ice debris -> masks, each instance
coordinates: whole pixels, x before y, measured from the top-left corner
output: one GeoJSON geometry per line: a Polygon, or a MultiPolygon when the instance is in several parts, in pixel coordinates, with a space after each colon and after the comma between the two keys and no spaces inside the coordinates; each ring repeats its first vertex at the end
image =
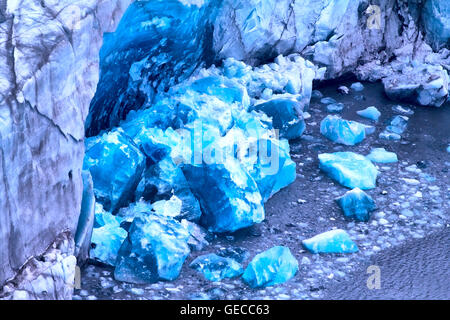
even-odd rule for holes
{"type": "Polygon", "coordinates": [[[358,188],[356,188],[350,191],[349,191],[343,196],[336,199],[338,204],[344,212],[345,217],[358,221],[362,221],[367,222],[370,218],[370,212],[376,209],[375,201],[366,193],[358,188]]]}
{"type": "Polygon", "coordinates": [[[89,254],[90,258],[96,261],[113,266],[115,266],[117,255],[122,244],[127,235],[127,231],[121,227],[119,219],[103,209],[102,205],[96,203],[95,210],[95,219],[94,228],[92,232],[91,247],[89,254]]]}
{"type": "Polygon", "coordinates": [[[349,87],[354,91],[357,92],[360,92],[364,90],[364,86],[360,82],[356,82],[354,83],[349,87]]]}
{"type": "Polygon", "coordinates": [[[367,158],[373,162],[378,163],[393,163],[398,162],[398,158],[396,154],[393,152],[389,152],[387,151],[383,148],[375,148],[371,150],[370,154],[366,156],[367,158]]]}
{"type": "Polygon", "coordinates": [[[276,246],[255,256],[245,270],[243,277],[243,281],[253,288],[258,288],[277,285],[285,282],[295,276],[298,271],[298,262],[287,247],[276,246]]]}
{"type": "Polygon", "coordinates": [[[267,102],[254,106],[252,109],[263,112],[273,119],[273,128],[280,130],[280,137],[289,140],[299,138],[305,130],[305,125],[302,108],[299,102],[292,99],[274,99],[267,102]]]}
{"type": "Polygon", "coordinates": [[[244,271],[241,264],[234,260],[230,258],[224,257],[214,254],[207,254],[209,255],[198,256],[190,265],[190,267],[202,273],[205,278],[210,281],[216,282],[222,280],[226,278],[234,278],[240,276],[244,271]]]}
{"type": "Polygon", "coordinates": [[[200,201],[203,210],[203,214],[200,221],[209,231],[221,233],[226,232],[233,232],[239,229],[244,228],[263,221],[265,217],[262,198],[255,181],[246,170],[242,168],[237,160],[229,159],[224,165],[187,165],[182,168],[187,178],[190,183],[191,189],[200,201]]]}
{"type": "Polygon", "coordinates": [[[352,241],[349,235],[345,231],[340,229],[330,231],[314,236],[313,238],[307,239],[302,241],[303,246],[309,251],[316,254],[321,253],[353,253],[358,252],[358,248],[356,244],[352,241]]]}
{"type": "Polygon", "coordinates": [[[120,127],[119,128],[103,135],[87,139],[86,144],[86,151],[84,163],[84,169],[90,171],[94,185],[94,193],[97,201],[103,204],[105,209],[114,213],[121,207],[126,206],[133,197],[141,175],[145,167],[145,157],[139,149],[120,127]]]}
{"type": "Polygon", "coordinates": [[[388,125],[385,130],[381,133],[379,137],[382,139],[389,140],[400,140],[402,136],[401,135],[406,131],[408,124],[409,119],[407,116],[399,115],[395,115],[390,121],[388,125]]]}
{"type": "Polygon", "coordinates": [[[363,156],[352,152],[339,152],[335,153],[327,153],[319,155],[320,169],[326,173],[332,178],[344,186],[352,189],[357,188],[365,190],[375,188],[378,174],[378,171],[369,159],[363,156]]]}
{"type": "Polygon", "coordinates": [[[442,65],[433,65],[420,63],[416,61],[406,62],[395,67],[393,72],[382,80],[386,94],[391,99],[395,101],[403,101],[424,106],[428,106],[441,107],[446,101],[449,94],[448,88],[449,84],[449,77],[447,72],[442,65]]]}
{"type": "Polygon", "coordinates": [[[357,114],[361,116],[362,117],[372,120],[376,122],[378,121],[381,114],[377,108],[373,106],[372,106],[363,110],[357,111],[357,114]]]}
{"type": "Polygon", "coordinates": [[[366,136],[366,126],[358,122],[345,120],[337,116],[328,115],[321,123],[320,132],[326,137],[330,140],[334,142],[346,145],[354,145],[361,142],[366,136]]]}
{"type": "Polygon", "coordinates": [[[342,103],[331,103],[333,104],[328,104],[326,107],[328,112],[333,113],[341,113],[344,108],[344,104],[342,103]]]}
{"type": "Polygon", "coordinates": [[[404,107],[400,105],[396,105],[392,107],[392,110],[397,113],[408,116],[410,116],[414,114],[414,111],[411,109],[407,107],[404,107]]]}
{"type": "Polygon", "coordinates": [[[151,214],[139,214],[133,221],[130,227],[127,238],[123,243],[118,255],[114,275],[116,280],[138,284],[155,282],[159,280],[173,280],[177,278],[181,270],[183,264],[190,252],[188,242],[190,238],[190,234],[187,227],[173,218],[149,213],[151,214]]]}
{"type": "Polygon", "coordinates": [[[333,98],[329,97],[326,97],[322,99],[319,101],[323,104],[327,104],[325,105],[336,103],[338,102],[333,98]]]}

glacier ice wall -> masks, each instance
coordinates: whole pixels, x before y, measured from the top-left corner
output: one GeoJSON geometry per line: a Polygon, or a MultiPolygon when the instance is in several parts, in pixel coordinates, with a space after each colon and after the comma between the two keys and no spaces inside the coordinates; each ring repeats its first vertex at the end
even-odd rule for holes
{"type": "Polygon", "coordinates": [[[328,68],[324,77],[331,79],[354,72],[358,66],[377,61],[382,65],[400,57],[423,58],[433,50],[424,42],[425,38],[437,48],[441,48],[448,40],[448,5],[445,1],[427,0],[425,5],[419,0],[380,0],[370,3],[365,0],[307,0],[303,1],[283,0],[211,0],[205,1],[149,0],[136,2],[131,5],[116,32],[105,36],[105,44],[101,52],[101,76],[96,95],[92,102],[86,130],[88,136],[96,135],[102,130],[116,126],[130,111],[151,106],[155,93],[164,90],[190,76],[195,69],[202,65],[221,64],[225,58],[234,58],[254,66],[273,61],[276,56],[297,53],[319,66],[328,68]]]}
{"type": "Polygon", "coordinates": [[[12,278],[30,257],[41,255],[54,241],[57,236],[68,229],[73,238],[79,216],[83,186],[81,172],[84,153],[84,124],[98,80],[99,60],[98,56],[104,31],[113,31],[131,0],[68,0],[50,1],[26,0],[7,1],[0,1],[0,206],[0,288],[6,280],[12,278]]]}

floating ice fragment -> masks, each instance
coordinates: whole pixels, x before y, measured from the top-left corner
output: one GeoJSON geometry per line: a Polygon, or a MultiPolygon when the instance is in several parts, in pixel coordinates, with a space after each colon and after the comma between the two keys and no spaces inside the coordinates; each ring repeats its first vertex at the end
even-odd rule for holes
{"type": "Polygon", "coordinates": [[[366,126],[362,124],[355,121],[351,121],[345,120],[337,116],[333,116],[329,115],[321,122],[321,126],[320,130],[323,135],[332,141],[338,143],[346,145],[354,145],[361,142],[366,136],[366,126]]]}
{"type": "Polygon", "coordinates": [[[408,116],[410,116],[414,114],[414,111],[407,107],[404,107],[400,105],[395,105],[397,106],[392,107],[392,109],[394,112],[408,116]]]}
{"type": "Polygon", "coordinates": [[[230,258],[222,257],[215,254],[207,254],[209,255],[198,256],[190,265],[190,267],[202,273],[205,278],[210,281],[216,282],[222,280],[226,278],[234,278],[240,276],[244,271],[240,263],[230,258]]]}
{"type": "Polygon", "coordinates": [[[303,246],[312,253],[354,253],[359,251],[357,246],[351,239],[345,230],[338,229],[319,234],[312,238],[302,241],[303,246]]]}
{"type": "Polygon", "coordinates": [[[379,136],[380,139],[388,140],[392,141],[396,141],[401,140],[401,136],[400,135],[395,133],[389,132],[385,130],[386,131],[381,132],[379,136]]]}
{"type": "Polygon", "coordinates": [[[403,134],[406,129],[408,124],[409,118],[405,116],[397,115],[392,118],[390,122],[389,126],[386,127],[386,130],[390,132],[395,133],[399,135],[403,134]]]}
{"type": "Polygon", "coordinates": [[[342,197],[335,199],[343,211],[345,216],[345,217],[359,221],[363,221],[367,222],[370,218],[370,212],[376,209],[375,203],[371,197],[359,188],[356,188],[348,192],[342,197]]]}
{"type": "Polygon", "coordinates": [[[243,281],[253,288],[258,288],[277,285],[285,282],[294,277],[298,270],[298,262],[287,247],[276,246],[255,256],[246,269],[243,275],[243,281]]]}
{"type": "Polygon", "coordinates": [[[319,101],[323,104],[331,104],[336,103],[338,102],[334,99],[330,97],[326,97],[322,99],[319,101]]]}
{"type": "Polygon", "coordinates": [[[372,106],[360,111],[357,111],[357,114],[365,118],[372,120],[376,122],[378,121],[381,114],[377,108],[372,106]]]}
{"type": "Polygon", "coordinates": [[[312,93],[312,98],[315,99],[321,99],[323,98],[323,94],[318,90],[313,90],[312,93]]]}
{"type": "Polygon", "coordinates": [[[364,90],[364,86],[360,82],[356,82],[352,84],[350,88],[354,91],[356,92],[360,92],[364,90]]]}
{"type": "Polygon", "coordinates": [[[328,112],[333,113],[340,113],[344,108],[344,104],[342,103],[331,103],[333,104],[328,104],[326,107],[328,112]]]}
{"type": "Polygon", "coordinates": [[[376,163],[391,163],[398,162],[398,158],[396,154],[395,153],[386,151],[384,148],[375,148],[373,149],[372,149],[370,154],[366,157],[370,160],[376,163]]]}
{"type": "Polygon", "coordinates": [[[364,190],[376,188],[376,181],[378,174],[377,170],[370,160],[363,156],[352,152],[338,152],[330,154],[328,153],[319,155],[320,169],[328,174],[332,178],[344,186],[352,189],[357,188],[363,189],[364,190]]]}

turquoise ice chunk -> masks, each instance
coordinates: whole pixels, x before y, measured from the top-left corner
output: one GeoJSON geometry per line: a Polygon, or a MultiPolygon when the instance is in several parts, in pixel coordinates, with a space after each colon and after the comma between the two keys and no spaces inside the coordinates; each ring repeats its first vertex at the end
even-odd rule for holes
{"type": "Polygon", "coordinates": [[[364,86],[363,84],[359,82],[356,82],[354,83],[349,87],[354,91],[357,92],[360,92],[364,90],[364,86]]]}
{"type": "Polygon", "coordinates": [[[330,140],[334,142],[346,145],[354,145],[359,143],[365,139],[366,135],[366,126],[362,124],[355,121],[351,121],[345,120],[337,116],[328,115],[321,123],[321,127],[320,128],[321,134],[328,138],[330,140]]]}
{"type": "Polygon", "coordinates": [[[155,214],[148,215],[140,215],[134,219],[129,229],[128,236],[120,249],[118,254],[114,276],[116,280],[139,284],[155,282],[159,280],[174,280],[178,277],[185,260],[190,252],[188,242],[190,238],[190,234],[187,225],[181,223],[169,217],[162,216],[155,214]]]}
{"type": "Polygon", "coordinates": [[[312,253],[316,254],[323,253],[327,254],[336,253],[336,254],[343,253],[354,253],[359,251],[357,245],[353,242],[348,234],[344,230],[338,229],[320,234],[308,239],[302,241],[303,246],[312,253]]]}
{"type": "Polygon", "coordinates": [[[373,199],[367,194],[359,188],[355,188],[336,200],[338,204],[344,212],[345,217],[358,221],[362,221],[367,222],[370,218],[370,212],[376,209],[376,205],[373,199]]]}
{"type": "Polygon", "coordinates": [[[376,122],[378,121],[381,115],[381,112],[375,107],[372,106],[360,111],[356,111],[358,112],[356,113],[362,117],[372,120],[376,122]]]}
{"type": "Polygon", "coordinates": [[[393,163],[398,162],[398,158],[396,154],[396,153],[387,151],[383,148],[376,148],[372,149],[370,154],[366,156],[367,158],[373,162],[378,163],[393,163]]]}
{"type": "Polygon", "coordinates": [[[294,277],[298,271],[298,262],[289,249],[281,246],[276,246],[255,256],[246,269],[243,275],[243,281],[251,287],[254,288],[258,288],[272,286],[284,283],[294,277]]]}
{"type": "Polygon", "coordinates": [[[263,112],[273,119],[273,128],[280,130],[280,137],[290,140],[301,137],[306,127],[303,117],[302,108],[299,102],[292,99],[273,99],[273,100],[257,105],[253,107],[254,110],[263,112]]]}
{"type": "Polygon", "coordinates": [[[359,188],[365,190],[375,188],[377,177],[379,172],[375,167],[370,160],[363,156],[352,152],[338,152],[336,153],[327,153],[319,155],[320,169],[342,185],[349,188],[359,188]]]}
{"type": "Polygon", "coordinates": [[[92,176],[96,200],[103,204],[105,209],[114,213],[120,208],[127,205],[134,197],[134,192],[139,182],[140,178],[145,166],[145,157],[132,140],[120,128],[100,136],[88,139],[86,140],[86,153],[84,161],[84,169],[89,170],[92,176]]]}
{"type": "Polygon", "coordinates": [[[215,254],[207,254],[209,255],[198,256],[189,266],[194,269],[203,274],[206,279],[213,282],[220,281],[226,278],[234,278],[240,276],[244,271],[241,264],[234,260],[230,258],[224,257],[219,256],[215,254]]]}
{"type": "Polygon", "coordinates": [[[265,216],[264,212],[263,201],[256,182],[236,159],[228,158],[224,164],[184,165],[183,171],[195,196],[199,199],[203,212],[200,223],[211,232],[232,232],[252,225],[263,221],[265,216]]]}

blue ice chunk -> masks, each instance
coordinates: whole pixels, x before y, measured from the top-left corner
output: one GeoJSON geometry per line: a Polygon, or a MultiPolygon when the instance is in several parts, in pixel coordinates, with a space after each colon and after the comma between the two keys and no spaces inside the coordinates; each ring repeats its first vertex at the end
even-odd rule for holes
{"type": "Polygon", "coordinates": [[[87,139],[86,144],[86,153],[84,161],[84,169],[89,170],[92,176],[94,185],[94,191],[97,201],[103,204],[105,209],[114,213],[120,208],[127,205],[134,196],[134,191],[138,184],[145,166],[145,157],[131,139],[126,136],[122,129],[119,128],[101,136],[87,139]]]}
{"type": "Polygon", "coordinates": [[[404,107],[400,105],[395,105],[397,106],[392,107],[392,109],[394,112],[408,116],[414,115],[414,111],[407,107],[404,107]]]}
{"type": "Polygon", "coordinates": [[[163,216],[175,218],[179,217],[181,212],[182,206],[182,202],[178,197],[174,196],[173,196],[168,200],[161,200],[156,202],[152,204],[153,210],[154,210],[156,214],[163,216]]]}
{"type": "Polygon", "coordinates": [[[450,144],[447,148],[447,152],[450,153],[450,144]]]}
{"type": "Polygon", "coordinates": [[[378,171],[369,159],[363,156],[352,152],[339,152],[335,153],[327,153],[319,155],[320,169],[342,185],[351,189],[358,188],[365,190],[375,188],[378,174],[378,171]]]}
{"type": "Polygon", "coordinates": [[[273,119],[273,128],[280,130],[280,138],[284,138],[289,140],[298,138],[302,135],[306,128],[302,113],[302,108],[299,102],[291,99],[273,99],[273,100],[257,105],[253,107],[254,110],[263,112],[273,119]]]}
{"type": "Polygon", "coordinates": [[[403,134],[406,129],[408,124],[409,118],[405,116],[397,115],[392,118],[389,125],[386,128],[387,131],[400,135],[403,134]]]}
{"type": "Polygon", "coordinates": [[[102,206],[96,203],[95,214],[95,223],[91,240],[91,247],[89,255],[91,259],[113,266],[115,266],[117,255],[121,246],[127,235],[127,231],[120,227],[120,221],[110,213],[103,210],[102,206]]]}
{"type": "Polygon", "coordinates": [[[345,216],[350,219],[354,219],[357,221],[362,221],[367,222],[370,218],[370,212],[376,209],[375,201],[367,194],[359,188],[355,188],[336,200],[339,205],[343,211],[345,216]]]}
{"type": "Polygon", "coordinates": [[[357,114],[365,118],[372,120],[376,122],[378,121],[380,116],[381,116],[381,112],[375,107],[372,106],[360,111],[357,111],[357,114]]]}
{"type": "Polygon", "coordinates": [[[398,162],[398,158],[396,154],[393,152],[389,152],[387,151],[383,148],[375,148],[373,149],[372,149],[370,154],[366,156],[367,158],[373,162],[378,163],[391,163],[398,162]]]}
{"type": "Polygon", "coordinates": [[[374,126],[364,125],[365,129],[366,136],[370,135],[374,133],[375,133],[376,129],[376,127],[374,126]]]}
{"type": "Polygon", "coordinates": [[[390,132],[386,130],[384,130],[384,131],[380,133],[379,138],[382,139],[386,140],[395,141],[401,140],[401,136],[398,134],[390,132]]]}
{"type": "Polygon", "coordinates": [[[296,164],[290,158],[289,152],[290,150],[288,141],[284,139],[280,140],[276,139],[274,134],[267,130],[258,119],[251,116],[249,119],[241,120],[236,123],[237,127],[232,128],[223,138],[219,139],[219,144],[224,148],[228,150],[239,150],[237,157],[244,168],[256,182],[264,203],[274,194],[296,180],[296,164]],[[247,130],[241,130],[240,127],[245,127],[247,130]]]}
{"type": "Polygon", "coordinates": [[[312,238],[308,239],[302,241],[303,246],[309,251],[314,254],[323,253],[337,253],[335,254],[344,253],[354,253],[359,251],[357,245],[353,242],[348,234],[344,230],[339,229],[330,231],[317,235],[312,238]]]}
{"type": "Polygon", "coordinates": [[[247,93],[246,88],[241,85],[237,82],[229,79],[225,77],[215,76],[209,76],[195,81],[190,88],[200,93],[211,95],[216,97],[225,102],[230,104],[238,102],[246,109],[250,104],[250,99],[247,93]]]}
{"type": "Polygon", "coordinates": [[[188,243],[190,236],[187,226],[171,218],[160,216],[156,214],[140,215],[134,219],[130,227],[127,237],[119,251],[114,276],[116,280],[121,281],[140,284],[147,283],[151,283],[161,280],[173,280],[178,277],[184,262],[190,252],[188,243]]]}
{"type": "Polygon", "coordinates": [[[366,129],[364,125],[355,121],[351,121],[345,120],[337,116],[333,116],[329,115],[321,122],[321,126],[320,130],[322,134],[330,140],[334,142],[346,145],[354,145],[361,142],[366,136],[366,129]]]}
{"type": "Polygon", "coordinates": [[[243,275],[243,281],[251,287],[256,288],[271,286],[284,283],[294,277],[298,271],[298,262],[289,249],[281,246],[276,246],[255,256],[246,269],[243,275]]]}
{"type": "Polygon", "coordinates": [[[314,90],[313,89],[311,98],[314,99],[321,99],[323,98],[323,94],[318,90],[314,90]]]}
{"type": "Polygon", "coordinates": [[[242,168],[238,160],[231,158],[227,158],[224,164],[220,164],[184,165],[183,171],[190,185],[193,192],[199,200],[203,211],[200,223],[211,232],[233,232],[239,229],[251,226],[256,223],[262,222],[265,216],[264,212],[263,201],[256,182],[247,171],[242,168]]]}
{"type": "Polygon", "coordinates": [[[145,200],[141,200],[139,201],[131,204],[127,207],[123,208],[120,209],[117,214],[117,218],[120,219],[121,223],[126,222],[131,223],[134,219],[136,217],[142,214],[147,215],[152,213],[153,211],[153,205],[149,202],[143,201],[145,200]]]}
{"type": "Polygon", "coordinates": [[[357,82],[353,83],[350,87],[353,91],[358,92],[360,92],[364,90],[364,84],[363,86],[360,82],[357,82]]]}
{"type": "Polygon", "coordinates": [[[234,278],[240,276],[244,271],[241,264],[234,260],[230,258],[222,257],[215,254],[209,254],[197,257],[190,265],[190,267],[202,273],[204,277],[208,280],[213,282],[220,281],[226,278],[234,278]]]}
{"type": "Polygon", "coordinates": [[[331,103],[333,104],[328,104],[326,107],[328,112],[333,113],[341,113],[344,108],[344,104],[342,103],[331,103]]]}
{"type": "Polygon", "coordinates": [[[115,225],[119,226],[122,220],[118,217],[113,215],[109,212],[105,211],[100,203],[95,203],[95,211],[94,228],[98,228],[109,224],[110,225],[115,225]]]}
{"type": "Polygon", "coordinates": [[[333,104],[338,102],[333,98],[329,97],[324,97],[326,98],[323,98],[319,101],[323,104],[333,104]]]}

